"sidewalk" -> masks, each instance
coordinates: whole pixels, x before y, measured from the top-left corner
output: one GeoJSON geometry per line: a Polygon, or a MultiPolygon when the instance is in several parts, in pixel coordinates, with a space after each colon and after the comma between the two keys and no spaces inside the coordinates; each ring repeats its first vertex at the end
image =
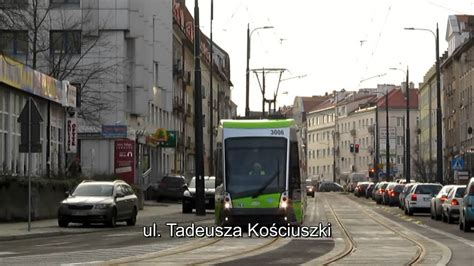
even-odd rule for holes
{"type": "MultiPolygon", "coordinates": [[[[57,219],[46,219],[48,220],[31,221],[31,231],[28,232],[28,222],[6,223],[0,223],[0,241],[15,240],[40,237],[56,236],[60,235],[88,233],[93,232],[113,230],[113,228],[109,228],[102,225],[84,227],[80,224],[71,224],[66,228],[62,228],[58,226],[57,219]]],[[[145,201],[145,206],[143,210],[139,211],[137,218],[137,223],[139,223],[141,219],[176,213],[181,211],[181,206],[176,204],[176,206],[170,206],[165,203],[158,203],[154,201],[145,201]]]]}

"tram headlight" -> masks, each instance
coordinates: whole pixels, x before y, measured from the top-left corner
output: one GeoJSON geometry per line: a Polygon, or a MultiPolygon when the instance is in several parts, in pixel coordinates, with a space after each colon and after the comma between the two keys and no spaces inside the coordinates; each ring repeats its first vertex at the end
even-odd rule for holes
{"type": "Polygon", "coordinates": [[[279,207],[285,209],[288,207],[288,203],[289,199],[288,196],[288,192],[286,191],[284,192],[283,192],[281,196],[280,201],[279,207]]]}
{"type": "Polygon", "coordinates": [[[225,193],[224,200],[224,207],[225,209],[229,209],[232,208],[232,203],[231,198],[229,193],[225,193]]]}

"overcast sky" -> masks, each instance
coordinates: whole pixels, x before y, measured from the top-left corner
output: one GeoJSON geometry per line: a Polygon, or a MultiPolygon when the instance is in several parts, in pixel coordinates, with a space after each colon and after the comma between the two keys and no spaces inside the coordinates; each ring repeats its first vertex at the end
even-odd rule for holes
{"type": "MultiPolygon", "coordinates": [[[[434,31],[438,22],[440,37],[440,56],[448,47],[445,39],[448,16],[455,14],[474,14],[474,0],[329,0],[325,1],[315,0],[214,0],[213,40],[229,53],[231,64],[231,79],[234,85],[231,98],[238,106],[238,114],[244,114],[245,106],[246,32],[248,22],[251,29],[264,26],[271,26],[275,28],[257,30],[252,34],[250,68],[283,68],[289,70],[284,72],[282,79],[303,76],[281,82],[277,106],[292,104],[295,96],[319,95],[341,89],[354,90],[364,87],[374,87],[378,84],[400,84],[405,78],[404,72],[388,70],[393,67],[405,69],[409,67],[410,79],[417,87],[430,67],[435,63],[435,37],[428,31],[405,31],[404,27],[428,28],[434,31]],[[361,81],[381,74],[387,75],[361,81]]],[[[256,76],[252,72],[250,86],[250,110],[261,110],[262,97],[256,76]]],[[[210,0],[200,0],[200,25],[203,32],[209,36],[210,26],[210,0]]],[[[274,94],[279,75],[270,73],[266,78],[266,98],[274,94]]],[[[186,0],[186,4],[192,15],[194,11],[194,0],[186,0]]]]}

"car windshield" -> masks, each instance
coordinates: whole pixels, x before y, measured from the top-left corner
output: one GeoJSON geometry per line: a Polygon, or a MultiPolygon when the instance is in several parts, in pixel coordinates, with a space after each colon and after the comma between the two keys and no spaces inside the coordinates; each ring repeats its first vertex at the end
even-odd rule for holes
{"type": "Polygon", "coordinates": [[[286,169],[287,147],[287,139],[278,137],[238,137],[234,138],[230,138],[225,141],[226,179],[226,189],[231,195],[239,197],[254,195],[255,194],[284,192],[286,183],[285,177],[286,169]]]}
{"type": "Polygon", "coordinates": [[[415,191],[415,194],[425,194],[434,195],[438,194],[438,193],[442,188],[441,186],[437,185],[421,185],[417,187],[415,191]]]}
{"type": "Polygon", "coordinates": [[[396,185],[394,189],[394,191],[399,193],[403,191],[404,185],[396,185]]]}
{"type": "Polygon", "coordinates": [[[78,186],[75,190],[72,195],[75,196],[94,196],[101,197],[112,196],[113,194],[113,190],[114,186],[110,184],[83,184],[78,186]]]}
{"type": "Polygon", "coordinates": [[[455,198],[461,198],[463,195],[466,189],[465,187],[461,187],[456,190],[455,198]]]}
{"type": "MultiPolygon", "coordinates": [[[[215,179],[210,179],[206,178],[205,181],[205,188],[208,189],[214,189],[215,187],[215,179]]],[[[196,186],[195,177],[193,177],[189,184],[189,188],[195,188],[196,186]]]]}

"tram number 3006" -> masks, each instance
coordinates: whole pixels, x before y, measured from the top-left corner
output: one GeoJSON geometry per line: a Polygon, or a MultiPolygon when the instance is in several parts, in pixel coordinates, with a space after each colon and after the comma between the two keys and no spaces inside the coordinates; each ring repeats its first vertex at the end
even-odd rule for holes
{"type": "Polygon", "coordinates": [[[277,130],[271,130],[271,135],[284,135],[284,131],[280,129],[275,129],[277,130]]]}

